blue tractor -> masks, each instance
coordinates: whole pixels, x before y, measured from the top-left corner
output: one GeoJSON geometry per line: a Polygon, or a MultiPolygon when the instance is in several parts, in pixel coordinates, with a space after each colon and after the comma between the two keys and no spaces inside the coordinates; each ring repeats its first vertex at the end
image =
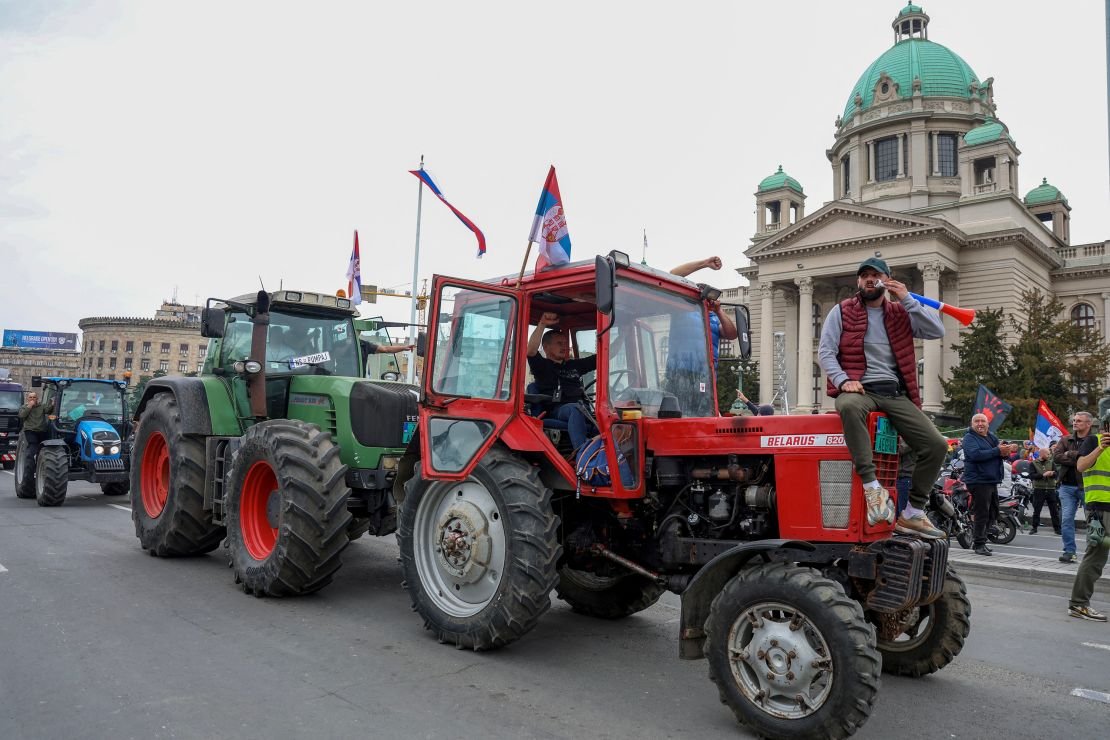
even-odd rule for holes
{"type": "Polygon", "coordinates": [[[64,504],[69,480],[82,480],[99,483],[104,494],[118,497],[129,492],[131,423],[126,412],[126,382],[113,380],[50,377],[41,379],[40,401],[47,409],[50,430],[36,455],[21,435],[16,455],[15,476],[16,495],[21,498],[35,498],[39,506],[58,506],[64,504]]]}

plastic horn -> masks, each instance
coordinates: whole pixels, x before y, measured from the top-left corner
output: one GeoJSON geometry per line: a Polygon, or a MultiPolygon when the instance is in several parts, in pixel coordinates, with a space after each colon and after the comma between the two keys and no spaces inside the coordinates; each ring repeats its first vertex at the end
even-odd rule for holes
{"type": "Polygon", "coordinates": [[[935,309],[953,318],[958,321],[964,326],[968,326],[974,321],[976,313],[974,309],[961,308],[952,306],[918,294],[910,292],[909,294],[922,304],[935,309]]]}

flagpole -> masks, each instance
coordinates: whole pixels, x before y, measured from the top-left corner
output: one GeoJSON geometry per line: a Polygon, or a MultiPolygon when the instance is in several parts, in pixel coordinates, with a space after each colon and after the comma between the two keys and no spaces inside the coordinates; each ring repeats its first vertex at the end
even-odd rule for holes
{"type": "Polygon", "coordinates": [[[516,289],[519,290],[521,285],[523,276],[530,254],[531,247],[533,242],[529,239],[526,249],[526,251],[516,285],[516,289]]]}
{"type": "MultiPolygon", "coordinates": [[[[421,217],[422,205],[423,181],[418,179],[418,204],[416,225],[415,248],[411,296],[412,300],[410,314],[409,343],[415,346],[417,342],[416,327],[418,295],[418,279],[420,244],[421,217]]],[[[408,366],[407,381],[410,385],[415,383],[415,375],[417,355],[413,348],[408,366]]],[[[424,171],[424,158],[421,154],[419,170],[424,171]]]]}

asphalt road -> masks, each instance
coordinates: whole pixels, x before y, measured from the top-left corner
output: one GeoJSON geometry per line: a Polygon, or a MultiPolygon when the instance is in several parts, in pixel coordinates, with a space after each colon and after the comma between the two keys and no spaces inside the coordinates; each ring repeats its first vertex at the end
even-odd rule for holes
{"type": "MultiPolygon", "coordinates": [[[[422,627],[401,588],[394,539],[363,538],[350,547],[335,582],[317,595],[289,600],[248,598],[235,584],[222,554],[179,560],[154,559],[140,551],[125,499],[105,497],[89,484],[74,484],[65,506],[50,510],[14,496],[11,474],[0,472],[0,737],[9,740],[69,738],[350,738],[727,738],[748,737],[717,698],[704,662],[677,660],[678,598],[669,595],[646,612],[616,623],[581,618],[558,600],[531,635],[493,654],[458,651],[436,643],[422,627]]],[[[858,738],[990,738],[1102,737],[1110,717],[1110,678],[1110,626],[1067,618],[1065,592],[1057,587],[976,579],[969,581],[973,627],[965,650],[951,666],[931,677],[918,680],[884,677],[879,703],[858,738]],[[1092,699],[1071,695],[1075,689],[1092,691],[1092,699]]],[[[1110,609],[1110,594],[1096,594],[1096,607],[1110,609]]],[[[1032,549],[1054,549],[1032,537],[1032,549]]]]}

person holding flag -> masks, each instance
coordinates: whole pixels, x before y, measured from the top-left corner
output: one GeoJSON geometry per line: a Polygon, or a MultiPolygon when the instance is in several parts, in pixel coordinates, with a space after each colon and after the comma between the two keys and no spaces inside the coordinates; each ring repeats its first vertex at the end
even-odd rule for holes
{"type": "Polygon", "coordinates": [[[1029,534],[1036,534],[1041,520],[1041,513],[1045,504],[1047,504],[1053,529],[1056,535],[1061,535],[1059,501],[1056,491],[1056,475],[1054,465],[1053,444],[1048,447],[1039,449],[1037,455],[1031,461],[1030,477],[1032,481],[1033,495],[1033,516],[1031,529],[1029,534]]]}

